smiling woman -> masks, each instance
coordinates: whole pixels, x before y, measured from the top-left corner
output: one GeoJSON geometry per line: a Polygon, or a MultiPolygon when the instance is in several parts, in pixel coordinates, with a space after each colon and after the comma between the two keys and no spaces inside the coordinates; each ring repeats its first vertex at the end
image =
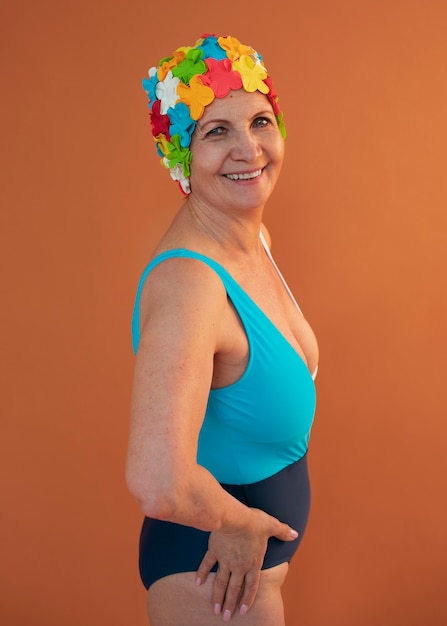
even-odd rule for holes
{"type": "Polygon", "coordinates": [[[307,452],[315,408],[314,378],[319,357],[316,340],[270,254],[268,232],[262,221],[264,208],[278,180],[284,156],[284,126],[272,82],[258,53],[235,38],[206,35],[193,46],[180,48],[150,71],[144,85],[148,93],[153,133],[160,156],[186,197],[143,272],[137,291],[133,321],[133,344],[136,355],[127,464],[127,483],[145,515],[140,540],[140,573],[147,590],[148,615],[152,626],[206,626],[223,621],[259,626],[284,625],[281,585],[306,528],[310,504],[307,452]]]}
{"type": "Polygon", "coordinates": [[[158,67],[152,67],[148,73],[149,78],[143,80],[143,87],[148,95],[153,137],[164,166],[170,168],[172,178],[178,181],[181,189],[186,194],[190,193],[188,177],[191,158],[190,142],[197,124],[209,104],[233,92],[242,89],[249,93],[259,92],[266,95],[270,104],[270,111],[274,113],[280,133],[285,139],[285,130],[277,96],[271,79],[262,63],[261,56],[250,46],[243,45],[234,37],[218,37],[208,35],[199,39],[194,46],[180,47],[169,57],[162,59],[158,67]]]}
{"type": "Polygon", "coordinates": [[[243,206],[247,208],[255,208],[266,201],[273,190],[280,172],[284,151],[284,142],[279,131],[274,114],[265,96],[258,92],[250,94],[241,89],[213,102],[207,107],[194,133],[191,144],[191,149],[194,155],[190,168],[190,184],[197,201],[209,201],[214,206],[215,202],[227,207],[243,206]],[[229,195],[234,196],[233,200],[229,200],[229,195]]]}

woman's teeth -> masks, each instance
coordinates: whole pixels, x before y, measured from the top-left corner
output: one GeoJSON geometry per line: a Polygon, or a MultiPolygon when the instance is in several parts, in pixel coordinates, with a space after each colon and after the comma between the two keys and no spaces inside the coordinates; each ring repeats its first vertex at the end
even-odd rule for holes
{"type": "Polygon", "coordinates": [[[250,179],[255,178],[261,175],[262,171],[260,168],[259,170],[250,173],[232,174],[226,174],[226,177],[232,180],[246,180],[250,179]]]}

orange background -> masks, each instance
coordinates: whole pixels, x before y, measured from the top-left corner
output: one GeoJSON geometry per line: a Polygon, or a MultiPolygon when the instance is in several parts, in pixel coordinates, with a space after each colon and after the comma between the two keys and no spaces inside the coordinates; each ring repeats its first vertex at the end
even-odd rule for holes
{"type": "Polygon", "coordinates": [[[276,257],[319,338],[321,351],[318,407],[310,457],[313,486],[313,508],[306,538],[292,566],[285,592],[288,626],[444,626],[447,622],[446,392],[446,288],[447,4],[442,0],[308,0],[249,3],[206,3],[93,0],[1,0],[0,26],[2,88],[1,243],[1,364],[2,464],[0,622],[8,626],[145,626],[144,591],[137,574],[137,545],[141,514],[125,488],[123,473],[133,357],[130,340],[130,317],[137,280],[151,250],[180,203],[180,193],[157,162],[147,118],[146,99],[140,83],[148,68],[179,45],[190,44],[203,32],[231,34],[261,51],[275,80],[286,117],[288,134],[284,172],[266,215],[276,257]]]}

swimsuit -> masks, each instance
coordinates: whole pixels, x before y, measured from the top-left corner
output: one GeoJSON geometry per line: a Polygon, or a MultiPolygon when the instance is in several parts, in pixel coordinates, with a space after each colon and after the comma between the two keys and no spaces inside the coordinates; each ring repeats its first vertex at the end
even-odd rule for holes
{"type": "MultiPolygon", "coordinates": [[[[225,387],[210,390],[205,416],[199,435],[197,462],[210,471],[224,489],[248,506],[262,509],[298,531],[299,537],[290,543],[270,537],[263,565],[264,569],[289,561],[298,547],[306,527],[310,506],[310,489],[307,468],[307,450],[315,409],[315,388],[313,378],[302,358],[285,337],[223,267],[208,257],[186,249],[175,249],[164,252],[151,261],[143,273],[137,291],[132,324],[133,347],[136,354],[139,341],[139,316],[140,298],[145,279],[152,269],[165,260],[172,258],[191,258],[208,265],[220,278],[245,330],[249,345],[249,359],[245,372],[236,382],[225,387]]],[[[140,574],[146,588],[161,577],[174,573],[196,571],[207,549],[209,533],[185,526],[145,517],[140,538],[140,574]]],[[[280,277],[289,293],[293,297],[275,264],[280,277]]],[[[267,253],[274,264],[267,247],[263,239],[267,253]]]]}

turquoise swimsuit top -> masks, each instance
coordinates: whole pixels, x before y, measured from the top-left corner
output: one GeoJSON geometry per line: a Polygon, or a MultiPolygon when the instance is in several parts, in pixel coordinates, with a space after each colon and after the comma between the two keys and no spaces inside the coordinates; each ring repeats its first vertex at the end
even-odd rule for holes
{"type": "Polygon", "coordinates": [[[166,259],[175,258],[193,258],[204,263],[214,270],[221,280],[231,301],[241,320],[249,343],[249,359],[246,370],[236,382],[225,387],[210,390],[204,421],[199,434],[197,462],[209,470],[219,482],[229,484],[247,484],[259,481],[275,474],[306,455],[316,404],[316,393],[313,379],[305,362],[289,342],[256,304],[223,267],[210,258],[186,249],[174,249],[163,253],[152,260],[143,272],[138,286],[132,321],[132,334],[134,353],[138,350],[140,335],[140,297],[144,282],[151,270],[166,259]]]}

